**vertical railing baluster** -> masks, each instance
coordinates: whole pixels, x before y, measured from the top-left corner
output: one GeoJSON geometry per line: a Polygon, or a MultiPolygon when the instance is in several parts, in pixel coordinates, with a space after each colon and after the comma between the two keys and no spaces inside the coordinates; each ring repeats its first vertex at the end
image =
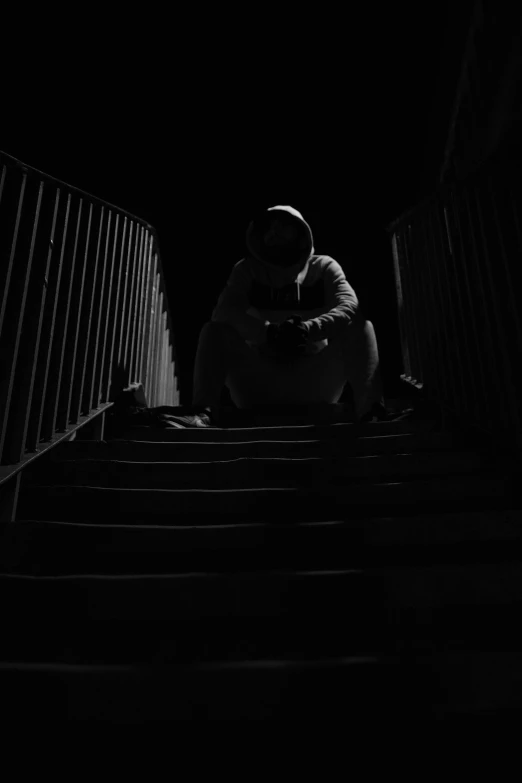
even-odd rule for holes
{"type": "Polygon", "coordinates": [[[123,261],[122,244],[124,237],[124,228],[122,229],[120,221],[120,215],[117,214],[114,234],[112,242],[111,279],[108,302],[108,310],[106,320],[107,326],[106,347],[100,394],[101,403],[107,402],[109,399],[113,374],[114,347],[118,322],[119,300],[123,261]]]}
{"type": "Polygon", "coordinates": [[[158,387],[159,391],[158,400],[158,405],[164,405],[163,396],[163,362],[164,350],[163,331],[162,327],[163,319],[163,313],[161,319],[159,342],[159,368],[158,387]]]}
{"type": "Polygon", "coordinates": [[[156,334],[155,357],[155,376],[154,380],[155,384],[155,406],[160,405],[159,401],[160,397],[160,381],[161,359],[161,330],[163,306],[163,292],[161,289],[161,279],[159,274],[158,277],[158,288],[159,292],[158,303],[158,307],[156,321],[156,334]]]}
{"type": "MultiPolygon", "coordinates": [[[[160,404],[164,404],[163,399],[164,362],[164,346],[165,330],[164,325],[166,318],[166,314],[163,309],[161,316],[160,333],[160,395],[161,395],[160,399],[162,400],[160,404]]],[[[163,308],[165,305],[165,294],[163,291],[163,308]]]]}
{"type": "Polygon", "coordinates": [[[67,376],[69,377],[68,389],[66,393],[65,420],[65,425],[78,423],[80,389],[83,372],[84,358],[84,346],[80,344],[80,362],[77,362],[80,325],[82,329],[82,337],[85,333],[87,321],[89,317],[88,307],[89,303],[88,298],[84,294],[88,260],[87,250],[89,243],[91,227],[92,208],[91,204],[84,204],[87,213],[83,221],[82,230],[82,240],[79,244],[78,254],[79,256],[78,273],[72,306],[73,317],[71,323],[71,334],[70,357],[68,364],[67,376]],[[87,231],[84,239],[83,232],[87,231]]]}
{"type": "Polygon", "coordinates": [[[129,377],[129,382],[133,381],[130,364],[131,360],[132,344],[131,346],[133,318],[133,306],[135,295],[140,235],[140,226],[136,223],[131,256],[131,263],[129,273],[129,294],[125,325],[123,364],[129,377]]]}
{"type": "Polygon", "coordinates": [[[84,204],[84,200],[79,198],[77,202],[77,208],[75,212],[76,219],[74,229],[74,242],[71,255],[71,272],[69,283],[67,310],[65,321],[65,336],[62,353],[60,381],[56,412],[55,427],[56,431],[61,432],[66,430],[68,422],[71,386],[74,369],[75,339],[77,329],[81,290],[84,269],[81,263],[81,249],[79,250],[79,238],[84,223],[82,219],[84,204]]]}
{"type": "MultiPolygon", "coordinates": [[[[122,252],[125,258],[123,272],[122,286],[121,315],[119,321],[116,343],[115,354],[117,357],[116,361],[118,374],[125,377],[125,382],[129,380],[125,366],[125,353],[128,311],[130,298],[132,257],[134,248],[133,233],[134,223],[126,218],[125,223],[125,229],[128,233],[127,244],[122,247],[122,252]]],[[[115,388],[115,392],[120,391],[115,388]]]]}
{"type": "Polygon", "coordinates": [[[31,228],[27,223],[31,213],[31,205],[34,201],[35,209],[38,194],[28,193],[29,187],[26,170],[16,172],[21,178],[21,182],[12,237],[6,249],[9,254],[8,268],[0,315],[0,355],[2,359],[2,371],[0,375],[0,463],[4,462],[3,456],[5,437],[13,388],[14,372],[16,364],[20,329],[22,324],[23,312],[20,308],[20,303],[25,296],[27,281],[30,270],[28,266],[29,242],[31,235],[31,228]],[[3,329],[4,320],[11,328],[3,329]],[[12,275],[12,269],[16,269],[16,273],[12,275]]]}
{"type": "MultiPolygon", "coordinates": [[[[173,386],[174,382],[174,365],[172,357],[172,345],[173,344],[169,343],[169,353],[168,351],[169,363],[169,405],[172,406],[174,405],[174,390],[173,386]]],[[[170,337],[172,340],[172,336],[170,333],[170,337]]]]}
{"type": "MultiPolygon", "coordinates": [[[[153,266],[151,272],[151,296],[149,316],[149,335],[147,351],[146,391],[147,400],[152,400],[153,392],[153,360],[155,311],[157,295],[157,287],[156,283],[157,275],[157,253],[154,253],[153,260],[153,266]]],[[[152,406],[152,402],[149,404],[152,406]]]]}
{"type": "Polygon", "coordinates": [[[73,382],[70,391],[71,396],[69,408],[70,412],[68,422],[77,423],[80,415],[80,406],[85,375],[85,369],[87,358],[87,349],[92,313],[92,293],[94,289],[94,272],[95,268],[91,258],[93,245],[94,245],[92,228],[93,220],[93,205],[91,202],[88,206],[87,223],[87,231],[84,245],[82,249],[83,263],[83,271],[79,309],[78,313],[74,366],[72,378],[73,382]]]}
{"type": "Polygon", "coordinates": [[[94,351],[90,373],[87,383],[89,412],[98,408],[99,404],[99,383],[102,360],[102,343],[103,325],[102,321],[105,311],[104,302],[106,298],[106,280],[110,242],[112,221],[112,211],[107,208],[104,223],[103,242],[99,250],[98,263],[99,273],[98,277],[99,283],[96,299],[96,309],[95,328],[93,332],[94,351]]]}
{"type": "Polygon", "coordinates": [[[136,358],[137,325],[139,305],[140,293],[141,273],[143,262],[143,256],[144,236],[145,230],[143,226],[139,226],[139,238],[137,264],[135,270],[134,295],[131,312],[131,326],[129,356],[129,370],[131,383],[140,380],[136,378],[136,358]]]}
{"type": "Polygon", "coordinates": [[[107,364],[110,359],[107,349],[108,334],[109,334],[110,313],[113,289],[114,271],[115,264],[118,221],[119,216],[117,214],[114,226],[114,231],[111,233],[107,256],[111,261],[106,261],[108,269],[108,280],[106,283],[107,295],[103,297],[102,308],[102,322],[103,326],[101,336],[99,371],[97,373],[97,382],[95,388],[95,400],[96,408],[107,401],[103,394],[105,388],[104,379],[108,375],[107,364]]]}
{"type": "Polygon", "coordinates": [[[153,356],[152,379],[152,389],[153,387],[152,395],[154,408],[159,404],[157,402],[158,398],[157,371],[158,367],[157,362],[159,335],[158,325],[159,321],[159,312],[161,299],[160,284],[160,276],[158,272],[156,279],[156,296],[154,316],[154,333],[153,356]]]}
{"type": "Polygon", "coordinates": [[[134,375],[137,382],[143,382],[143,378],[140,375],[140,355],[142,339],[143,321],[143,311],[146,283],[147,252],[148,244],[148,233],[147,228],[143,227],[142,241],[140,255],[141,261],[139,279],[139,296],[137,301],[136,316],[136,328],[134,340],[134,358],[133,363],[134,371],[134,375]]]}
{"type": "Polygon", "coordinates": [[[145,319],[144,314],[146,303],[148,266],[149,262],[149,234],[147,230],[144,230],[144,241],[142,253],[142,269],[140,277],[140,292],[138,314],[137,318],[138,324],[136,339],[136,348],[135,375],[138,382],[144,383],[144,378],[142,372],[142,354],[144,334],[144,323],[145,319]]]}
{"type": "Polygon", "coordinates": [[[11,444],[11,462],[19,462],[26,451],[36,451],[36,426],[41,392],[42,366],[46,352],[48,336],[45,331],[47,324],[46,313],[52,305],[52,295],[49,291],[51,258],[58,208],[57,194],[51,185],[45,185],[41,182],[40,194],[41,198],[40,211],[33,247],[33,259],[27,297],[26,310],[19,351],[22,358],[15,380],[16,395],[11,411],[12,427],[7,437],[11,444]]]}
{"type": "MultiPolygon", "coordinates": [[[[25,451],[25,442],[32,399],[34,380],[38,355],[42,316],[45,299],[45,283],[47,276],[48,246],[53,207],[53,201],[44,189],[44,182],[35,180],[34,185],[38,188],[36,205],[32,221],[31,238],[27,258],[23,261],[25,268],[25,278],[18,323],[16,340],[11,368],[11,386],[6,408],[7,418],[4,434],[5,440],[2,454],[3,464],[16,464],[21,460],[25,451]]],[[[20,261],[20,256],[14,262],[20,261]]]]}
{"type": "Polygon", "coordinates": [[[59,253],[57,249],[62,214],[60,210],[61,202],[61,190],[56,188],[51,231],[46,249],[47,255],[47,264],[42,326],[38,361],[33,392],[33,403],[31,407],[26,440],[26,450],[32,452],[37,450],[40,436],[41,422],[46,393],[50,359],[61,274],[61,266],[59,253]]]}
{"type": "Polygon", "coordinates": [[[156,327],[157,317],[157,311],[159,298],[158,281],[158,274],[156,273],[154,277],[153,286],[154,288],[152,310],[151,344],[150,351],[150,377],[149,384],[150,390],[151,406],[154,407],[155,403],[155,385],[154,380],[155,376],[156,336],[157,331],[156,327]]]}
{"type": "Polygon", "coordinates": [[[157,276],[156,267],[157,257],[155,253],[154,260],[154,274],[151,281],[152,289],[152,294],[150,314],[150,335],[148,357],[147,382],[148,386],[148,392],[151,402],[151,406],[153,405],[154,385],[153,379],[154,369],[155,328],[158,293],[157,286],[157,276]]]}
{"type": "Polygon", "coordinates": [[[121,370],[118,366],[118,353],[121,328],[121,315],[124,303],[124,293],[125,259],[127,223],[127,217],[123,217],[122,221],[117,224],[114,243],[117,261],[115,263],[114,282],[114,303],[111,307],[111,312],[109,330],[108,359],[106,363],[107,369],[102,390],[102,399],[113,401],[120,390],[117,385],[121,382],[121,370]]]}
{"type": "Polygon", "coordinates": [[[149,233],[146,251],[145,280],[142,334],[139,357],[138,368],[139,375],[145,388],[147,375],[147,363],[146,359],[148,347],[150,320],[151,282],[152,256],[152,237],[149,233]]]}
{"type": "Polygon", "coordinates": [[[104,206],[97,211],[97,219],[95,223],[95,239],[92,244],[92,251],[94,255],[93,268],[93,276],[90,306],[91,313],[88,326],[85,370],[83,382],[83,390],[81,402],[81,412],[85,415],[89,415],[94,407],[94,385],[99,343],[99,327],[103,295],[103,256],[106,240],[109,230],[109,212],[104,206]]]}
{"type": "Polygon", "coordinates": [[[167,334],[166,323],[167,317],[165,311],[163,314],[162,339],[162,378],[161,382],[162,394],[162,404],[165,405],[166,391],[165,387],[166,385],[166,371],[167,369],[166,365],[167,359],[166,355],[167,341],[167,334]]]}
{"type": "MultiPolygon", "coordinates": [[[[4,341],[3,328],[7,304],[10,299],[10,287],[12,280],[13,267],[26,189],[27,177],[18,169],[8,168],[4,166],[2,174],[2,201],[0,205],[0,219],[2,227],[0,235],[0,347],[4,341]]],[[[0,395],[0,408],[3,408],[3,401],[0,395]]],[[[4,349],[2,349],[2,357],[6,356],[4,349]]]]}
{"type": "Polygon", "coordinates": [[[149,275],[149,293],[147,305],[147,326],[145,338],[145,344],[143,360],[143,374],[145,378],[145,395],[147,399],[147,404],[150,405],[151,395],[150,371],[151,359],[152,337],[152,322],[154,306],[154,298],[156,290],[154,283],[156,272],[156,253],[152,254],[149,275]]]}
{"type": "Polygon", "coordinates": [[[70,228],[74,220],[72,197],[69,193],[60,210],[60,225],[63,217],[63,229],[60,236],[57,240],[56,252],[59,256],[57,279],[57,290],[54,314],[53,334],[48,361],[47,386],[41,412],[39,442],[50,440],[55,431],[56,414],[61,376],[63,352],[65,341],[66,319],[68,313],[69,289],[72,272],[72,266],[70,262],[70,247],[74,237],[74,231],[70,228]]]}

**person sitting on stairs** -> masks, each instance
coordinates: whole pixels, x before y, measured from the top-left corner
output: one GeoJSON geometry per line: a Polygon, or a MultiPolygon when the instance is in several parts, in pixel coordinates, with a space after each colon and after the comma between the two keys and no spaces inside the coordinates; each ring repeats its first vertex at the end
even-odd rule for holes
{"type": "Polygon", "coordinates": [[[356,421],[370,421],[377,411],[385,411],[379,368],[379,353],[373,324],[363,316],[356,293],[347,280],[340,264],[330,256],[315,253],[311,228],[299,211],[289,205],[277,205],[262,211],[251,220],[246,233],[247,255],[235,264],[209,321],[201,329],[195,361],[192,405],[187,416],[180,417],[184,426],[219,426],[221,396],[224,386],[228,387],[233,402],[240,410],[266,404],[336,404],[348,382],[352,388],[356,421]]]}

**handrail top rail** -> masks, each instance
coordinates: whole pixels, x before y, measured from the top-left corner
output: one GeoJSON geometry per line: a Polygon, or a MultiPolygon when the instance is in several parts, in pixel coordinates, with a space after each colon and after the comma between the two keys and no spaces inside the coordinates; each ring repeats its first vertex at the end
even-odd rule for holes
{"type": "Polygon", "coordinates": [[[108,208],[137,222],[151,231],[154,235],[155,240],[157,241],[155,228],[145,220],[125,210],[102,199],[65,182],[34,167],[24,163],[0,149],[0,159],[4,157],[7,159],[7,165],[22,169],[32,175],[37,175],[62,187],[66,188],[75,193],[96,203],[108,208]]]}

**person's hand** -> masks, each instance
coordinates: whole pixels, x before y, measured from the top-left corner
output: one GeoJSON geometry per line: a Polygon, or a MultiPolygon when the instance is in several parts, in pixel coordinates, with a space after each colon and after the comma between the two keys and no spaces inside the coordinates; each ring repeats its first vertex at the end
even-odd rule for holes
{"type": "Polygon", "coordinates": [[[303,355],[307,352],[308,342],[308,333],[302,322],[302,317],[298,315],[292,315],[284,322],[280,324],[270,324],[267,331],[267,345],[270,350],[277,355],[282,356],[298,356],[303,355]]]}

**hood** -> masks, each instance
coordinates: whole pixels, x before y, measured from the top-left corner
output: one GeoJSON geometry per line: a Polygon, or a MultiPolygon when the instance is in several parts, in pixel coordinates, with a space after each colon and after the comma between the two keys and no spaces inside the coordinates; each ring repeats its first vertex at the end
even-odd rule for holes
{"type": "Polygon", "coordinates": [[[296,281],[300,284],[306,275],[308,264],[314,253],[313,238],[311,228],[299,211],[289,205],[277,205],[262,212],[250,222],[246,234],[246,244],[251,260],[265,269],[272,284],[277,287],[296,281]],[[290,266],[283,267],[273,263],[270,259],[269,252],[263,240],[263,236],[267,223],[274,213],[282,213],[285,220],[291,223],[295,221],[295,225],[298,229],[296,242],[290,246],[290,251],[297,260],[290,266]]]}

